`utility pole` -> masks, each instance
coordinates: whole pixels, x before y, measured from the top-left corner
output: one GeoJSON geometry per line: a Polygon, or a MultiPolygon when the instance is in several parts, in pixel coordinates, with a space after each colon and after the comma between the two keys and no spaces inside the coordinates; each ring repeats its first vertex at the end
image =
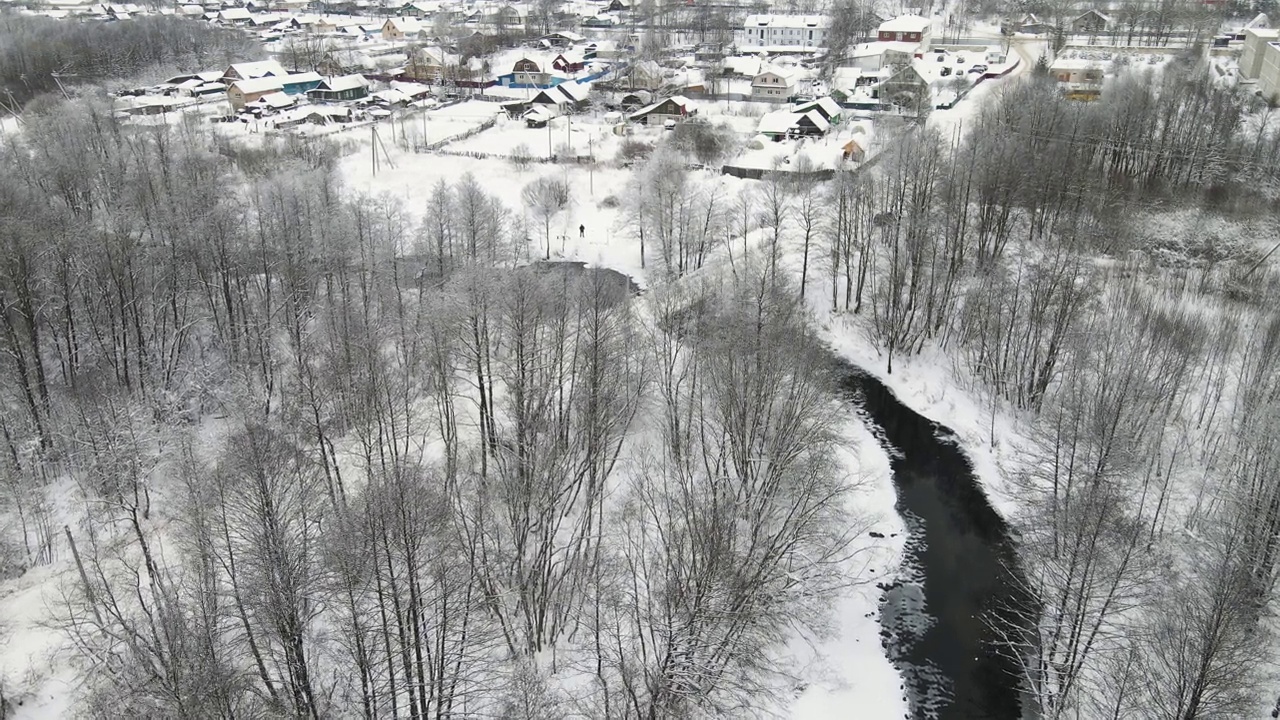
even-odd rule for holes
{"type": "Polygon", "coordinates": [[[75,73],[63,73],[55,71],[50,73],[51,77],[53,78],[64,98],[69,101],[71,99],[60,80],[61,77],[74,77],[75,73]]]}

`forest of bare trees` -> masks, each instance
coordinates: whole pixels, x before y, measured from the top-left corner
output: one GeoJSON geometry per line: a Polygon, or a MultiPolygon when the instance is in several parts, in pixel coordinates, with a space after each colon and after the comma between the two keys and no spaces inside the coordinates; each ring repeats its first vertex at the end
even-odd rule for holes
{"type": "Polygon", "coordinates": [[[997,443],[996,410],[1014,415],[1028,428],[1017,465],[1007,468],[1020,511],[1013,519],[1032,607],[1010,609],[1023,627],[999,627],[1025,671],[1030,697],[1043,717],[1188,718],[1242,717],[1271,700],[1268,619],[1274,605],[1280,525],[1280,458],[1275,441],[1277,317],[1273,302],[1280,278],[1265,256],[1274,249],[1280,142],[1269,107],[1215,82],[1187,57],[1154,78],[1140,70],[1116,81],[1104,101],[1091,105],[1066,102],[1043,77],[1012,85],[982,111],[957,147],[928,130],[902,132],[874,170],[810,183],[802,167],[771,173],[733,201],[721,200],[712,177],[688,171],[661,147],[638,172],[626,220],[645,261],[672,278],[700,268],[712,248],[734,263],[762,263],[767,278],[796,277],[800,296],[855,320],[892,372],[899,359],[936,346],[952,359],[955,375],[991,403],[991,443],[997,443]],[[1207,229],[1224,216],[1239,228],[1266,227],[1257,244],[1207,229]],[[805,296],[806,284],[824,283],[826,299],[805,296]],[[1168,214],[1181,224],[1153,223],[1168,214]]]}
{"type": "Polygon", "coordinates": [[[1257,707],[1266,669],[1280,540],[1280,320],[1273,303],[1280,281],[1261,248],[1187,227],[1174,239],[1153,222],[1177,210],[1275,227],[1280,181],[1280,136],[1265,109],[1179,60],[1158,79],[1122,78],[1093,106],[1064,102],[1044,77],[1011,84],[984,107],[958,143],[926,128],[901,128],[874,169],[822,179],[805,165],[743,185],[688,165],[717,160],[727,143],[714,127],[680,131],[637,162],[618,228],[655,282],[642,302],[619,275],[533,262],[554,254],[553,219],[573,201],[563,179],[549,175],[529,182],[514,208],[471,175],[420,189],[420,208],[343,187],[337,143],[268,141],[254,148],[216,139],[201,126],[126,127],[98,102],[29,105],[23,129],[0,146],[0,286],[0,573],[9,576],[62,561],[72,567],[51,614],[85,680],[82,712],[91,717],[735,718],[767,714],[794,684],[779,656],[790,637],[818,637],[829,628],[832,600],[859,578],[850,557],[869,520],[856,509],[860,481],[839,464],[841,413],[812,314],[841,316],[881,353],[889,373],[927,348],[940,349],[960,382],[990,404],[992,444],[1000,411],[1025,430],[1011,479],[1022,578],[1038,606],[1010,609],[1024,627],[1003,628],[1041,717],[1236,718],[1257,707]]]}
{"type": "Polygon", "coordinates": [[[952,150],[925,131],[902,141],[871,177],[838,179],[829,187],[832,307],[868,316],[862,325],[889,364],[928,345],[944,348],[960,379],[1007,413],[1029,429],[1011,480],[1020,511],[1013,519],[1028,590],[1041,604],[1016,613],[1034,632],[1030,640],[1008,627],[1009,649],[1024,666],[1030,695],[1042,717],[1175,718],[1244,717],[1270,699],[1267,619],[1275,599],[1280,455],[1274,442],[1276,311],[1272,302],[1280,277],[1264,259],[1275,239],[1280,133],[1262,124],[1269,112],[1181,64],[1154,83],[1138,77],[1119,80],[1105,101],[1092,106],[1063,102],[1049,84],[1035,80],[1012,86],[984,110],[964,142],[952,150]],[[1232,215],[1242,230],[1253,222],[1272,229],[1258,245],[1200,231],[1193,219],[1232,215]],[[1193,210],[1175,239],[1145,227],[1173,204],[1193,210]]]}
{"type": "MultiPolygon", "coordinates": [[[[852,505],[859,483],[835,460],[844,444],[829,370],[791,284],[752,259],[731,276],[663,291],[642,313],[622,276],[526,263],[505,206],[470,175],[425,190],[423,223],[390,199],[352,196],[335,174],[336,148],[322,144],[269,144],[252,150],[214,141],[196,124],[146,130],[123,126],[100,104],[27,112],[27,130],[0,148],[3,314],[3,508],[13,523],[2,565],[14,572],[62,560],[75,566],[52,613],[86,679],[85,715],[105,717],[667,717],[762,711],[790,679],[775,656],[796,633],[816,637],[827,630],[832,597],[854,581],[851,539],[866,529],[852,505]],[[581,678],[570,695],[547,681],[551,675],[581,678]]],[[[653,247],[668,264],[693,263],[719,238],[687,235],[686,218],[662,217],[653,247]]]]}
{"type": "Polygon", "coordinates": [[[59,82],[65,87],[118,81],[146,73],[204,70],[260,56],[261,48],[244,33],[193,19],[159,15],[140,16],[132,21],[123,23],[63,22],[51,18],[0,12],[0,107],[11,113],[38,95],[60,92],[59,82]]]}

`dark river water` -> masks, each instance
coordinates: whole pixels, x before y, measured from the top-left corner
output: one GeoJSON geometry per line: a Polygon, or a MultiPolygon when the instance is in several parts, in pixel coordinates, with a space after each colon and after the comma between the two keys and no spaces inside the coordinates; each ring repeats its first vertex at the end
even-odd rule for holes
{"type": "Polygon", "coordinates": [[[899,401],[881,382],[847,363],[840,370],[840,384],[864,410],[866,420],[891,456],[897,499],[896,507],[909,533],[900,581],[886,587],[881,608],[881,623],[889,656],[903,677],[913,718],[936,718],[940,720],[1016,720],[1022,717],[1020,666],[1004,648],[995,627],[1017,627],[1010,609],[1031,607],[1026,596],[1016,590],[1016,561],[1006,523],[993,509],[975,479],[971,464],[948,429],[917,414],[899,401]]]}
{"type": "MultiPolygon", "coordinates": [[[[993,509],[974,476],[973,468],[950,430],[917,414],[902,403],[880,382],[852,364],[836,361],[839,385],[863,411],[864,419],[889,453],[897,496],[896,507],[908,531],[901,573],[895,584],[884,586],[880,621],[887,652],[903,678],[912,718],[924,720],[1022,720],[1020,667],[998,639],[1020,631],[1011,608],[1035,608],[1029,598],[1018,591],[1016,558],[1006,523],[993,509]]],[[[588,271],[620,299],[640,292],[632,280],[621,273],[576,262],[550,262],[531,265],[533,271],[574,275],[588,271]]],[[[854,708],[848,718],[860,718],[854,708]]]]}

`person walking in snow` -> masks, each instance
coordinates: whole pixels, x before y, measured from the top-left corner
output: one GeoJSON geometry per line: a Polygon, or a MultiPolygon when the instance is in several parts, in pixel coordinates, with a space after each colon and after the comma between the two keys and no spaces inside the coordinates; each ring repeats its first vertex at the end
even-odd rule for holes
{"type": "Polygon", "coordinates": [[[584,238],[585,236],[585,226],[584,224],[580,224],[579,231],[580,229],[580,238],[584,238]]]}

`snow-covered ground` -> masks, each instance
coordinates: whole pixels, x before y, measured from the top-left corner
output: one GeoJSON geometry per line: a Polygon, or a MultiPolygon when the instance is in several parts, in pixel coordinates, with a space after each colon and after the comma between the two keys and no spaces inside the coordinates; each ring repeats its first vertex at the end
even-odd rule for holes
{"type": "MultiPolygon", "coordinates": [[[[851,452],[845,459],[848,476],[865,480],[866,489],[856,499],[858,511],[877,517],[874,528],[884,538],[860,537],[856,570],[862,570],[866,583],[851,588],[835,610],[838,620],[831,637],[811,648],[798,641],[789,651],[808,682],[788,711],[794,720],[825,720],[849,716],[850,708],[857,708],[855,716],[869,720],[905,718],[908,707],[900,689],[901,680],[880,646],[876,581],[892,581],[904,538],[901,522],[894,509],[895,495],[887,456],[866,428],[851,412],[846,426],[851,452]]],[[[482,180],[488,191],[504,199],[513,212],[518,212],[521,187],[538,176],[553,173],[563,176],[574,190],[575,202],[554,227],[553,258],[583,261],[630,275],[643,287],[649,285],[648,271],[640,266],[638,242],[622,233],[620,209],[605,204],[604,198],[622,196],[631,171],[605,167],[593,170],[581,165],[534,164],[519,171],[508,161],[494,158],[452,157],[390,150],[391,164],[373,173],[368,148],[362,145],[361,151],[345,159],[341,171],[355,192],[386,193],[402,198],[410,212],[422,213],[429,188],[439,179],[454,180],[467,172],[482,180]],[[581,224],[587,229],[582,239],[574,230],[581,224]]],[[[450,146],[449,150],[503,154],[520,143],[545,151],[547,129],[527,130],[522,123],[506,123],[450,146]]],[[[708,173],[706,180],[723,183],[723,193],[732,197],[755,182],[708,173]]],[[[602,159],[621,138],[601,134],[582,120],[583,134],[602,140],[596,148],[602,159]]],[[[541,257],[541,240],[534,231],[529,256],[541,257]]],[[[566,133],[564,125],[552,125],[552,137],[566,133]]]]}

